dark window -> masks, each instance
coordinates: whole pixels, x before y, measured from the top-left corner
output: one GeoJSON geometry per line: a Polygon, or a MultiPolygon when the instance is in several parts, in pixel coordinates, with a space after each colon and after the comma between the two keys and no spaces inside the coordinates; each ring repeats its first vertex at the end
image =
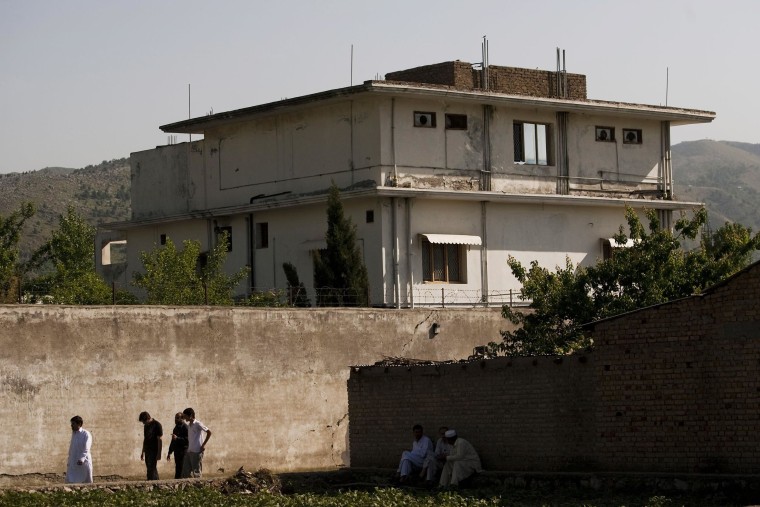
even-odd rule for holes
{"type": "Polygon", "coordinates": [[[595,140],[601,142],[615,142],[615,127],[597,126],[595,128],[595,140]]]}
{"type": "Polygon", "coordinates": [[[255,249],[261,249],[268,248],[268,223],[265,222],[261,223],[255,223],[255,249]]]}
{"type": "Polygon", "coordinates": [[[208,264],[208,252],[201,252],[198,257],[197,264],[197,273],[202,274],[208,264]]]}
{"type": "Polygon", "coordinates": [[[514,122],[513,126],[514,158],[514,163],[536,165],[550,165],[550,125],[542,124],[519,122],[514,122]]]}
{"type": "Polygon", "coordinates": [[[367,210],[366,213],[366,223],[373,223],[374,221],[374,210],[367,210]]]}
{"type": "Polygon", "coordinates": [[[166,234],[161,234],[160,237],[160,245],[164,245],[166,244],[167,236],[166,234]]]}
{"type": "Polygon", "coordinates": [[[414,127],[432,128],[436,127],[436,112],[426,112],[414,111],[414,127]]]}
{"type": "Polygon", "coordinates": [[[445,128],[455,130],[467,130],[467,114],[445,114],[445,128]]]}
{"type": "Polygon", "coordinates": [[[464,259],[463,246],[454,244],[432,244],[426,240],[422,240],[422,255],[423,281],[431,282],[461,283],[465,281],[463,271],[464,259]]]}
{"type": "Polygon", "coordinates": [[[642,129],[623,129],[623,144],[642,144],[643,140],[642,139],[642,129]]]}
{"type": "Polygon", "coordinates": [[[216,237],[216,241],[218,245],[223,239],[225,232],[227,236],[227,253],[232,251],[232,226],[225,226],[223,227],[215,227],[216,237]]]}

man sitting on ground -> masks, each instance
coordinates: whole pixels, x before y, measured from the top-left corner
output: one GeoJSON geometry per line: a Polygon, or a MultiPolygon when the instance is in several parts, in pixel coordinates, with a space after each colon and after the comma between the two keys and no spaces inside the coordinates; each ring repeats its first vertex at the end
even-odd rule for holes
{"type": "Polygon", "coordinates": [[[466,440],[459,438],[455,430],[452,429],[445,432],[445,437],[448,443],[452,445],[452,450],[450,455],[446,456],[441,455],[439,458],[445,461],[439,484],[440,488],[457,487],[461,481],[482,470],[480,459],[473,446],[466,440]]]}
{"type": "Polygon", "coordinates": [[[432,486],[433,485],[437,475],[443,465],[443,461],[436,458],[439,456],[447,456],[451,453],[452,447],[446,440],[445,435],[446,431],[448,431],[448,427],[443,426],[438,429],[439,437],[436,443],[434,452],[428,452],[423,465],[423,469],[419,476],[425,479],[428,486],[432,486]]]}
{"type": "Polygon", "coordinates": [[[401,483],[405,483],[409,480],[409,476],[413,473],[418,472],[422,469],[425,459],[428,453],[433,451],[433,447],[431,439],[424,435],[422,425],[416,424],[413,428],[414,441],[412,443],[412,451],[403,451],[397,474],[401,483]]]}

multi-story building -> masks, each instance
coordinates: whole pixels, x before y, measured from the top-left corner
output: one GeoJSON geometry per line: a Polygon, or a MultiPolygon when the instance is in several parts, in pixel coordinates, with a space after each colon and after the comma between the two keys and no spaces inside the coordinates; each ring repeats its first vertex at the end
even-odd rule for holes
{"type": "Polygon", "coordinates": [[[198,240],[204,250],[213,245],[220,231],[227,231],[232,239],[226,266],[232,271],[249,265],[251,278],[238,291],[244,295],[257,288],[284,288],[283,262],[292,262],[308,287],[313,276],[312,253],[325,245],[327,191],[333,181],[340,189],[346,212],[357,226],[359,242],[369,274],[371,304],[384,306],[505,301],[505,294],[520,288],[505,262],[510,255],[525,263],[535,260],[545,266],[564,265],[566,257],[585,266],[600,258],[624,219],[625,206],[656,209],[667,227],[673,212],[699,205],[676,200],[670,157],[670,129],[674,126],[713,121],[714,112],[587,99],[585,75],[495,66],[477,70],[469,63],[454,61],[390,73],[386,79],[172,123],[159,127],[166,133],[199,135],[203,139],[132,153],[132,220],[101,227],[99,265],[106,272],[110,241],[127,241],[127,264],[121,276],[128,279],[140,268],[139,252],[151,249],[170,238],[177,244],[186,239],[198,240]]]}

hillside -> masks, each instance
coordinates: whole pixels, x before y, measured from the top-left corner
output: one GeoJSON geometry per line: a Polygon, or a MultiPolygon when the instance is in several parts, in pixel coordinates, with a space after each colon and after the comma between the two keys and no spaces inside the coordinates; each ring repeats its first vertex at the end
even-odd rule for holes
{"type": "Polygon", "coordinates": [[[760,144],[753,144],[722,141],[701,140],[680,143],[672,147],[672,155],[675,193],[678,199],[705,202],[709,213],[710,224],[714,230],[727,221],[738,222],[750,227],[756,232],[760,231],[760,212],[757,207],[760,202],[760,144]]]}
{"type": "Polygon", "coordinates": [[[18,209],[22,202],[31,201],[36,205],[37,211],[34,217],[26,224],[20,245],[24,258],[50,238],[51,232],[57,227],[59,215],[65,214],[68,205],[72,204],[80,215],[93,225],[105,222],[127,220],[131,216],[130,205],[130,170],[128,157],[109,161],[79,169],[52,167],[30,172],[18,173],[0,174],[0,216],[6,216],[18,209]]]}

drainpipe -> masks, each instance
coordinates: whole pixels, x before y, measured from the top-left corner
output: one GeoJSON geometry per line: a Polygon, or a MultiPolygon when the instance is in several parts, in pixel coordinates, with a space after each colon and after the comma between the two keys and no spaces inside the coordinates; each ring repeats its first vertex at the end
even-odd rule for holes
{"type": "Polygon", "coordinates": [[[248,246],[247,244],[250,272],[249,276],[250,290],[252,293],[256,285],[255,246],[255,235],[254,214],[250,212],[247,218],[248,232],[248,246]]]}
{"type": "Polygon", "coordinates": [[[482,299],[486,306],[488,306],[488,289],[489,291],[488,278],[487,253],[488,253],[487,244],[487,201],[481,201],[481,233],[482,237],[481,256],[481,283],[482,299]]]}
{"type": "Polygon", "coordinates": [[[399,246],[397,220],[397,204],[398,198],[392,196],[391,200],[392,210],[391,216],[392,224],[393,256],[393,290],[395,302],[395,306],[398,310],[400,307],[400,285],[399,262],[399,246]]]}
{"type": "Polygon", "coordinates": [[[391,156],[393,167],[393,181],[392,186],[394,187],[398,186],[398,176],[396,160],[395,139],[395,98],[391,98],[391,156]]]}
{"type": "Polygon", "coordinates": [[[414,308],[414,300],[413,291],[414,287],[413,282],[412,259],[412,250],[411,219],[411,212],[410,208],[411,202],[411,198],[405,198],[406,226],[406,247],[407,273],[409,293],[408,294],[408,301],[410,308],[414,308]]]}
{"type": "Polygon", "coordinates": [[[481,191],[491,191],[491,157],[490,134],[490,119],[492,108],[490,105],[483,105],[483,112],[483,168],[481,169],[480,188],[481,191]]]}

